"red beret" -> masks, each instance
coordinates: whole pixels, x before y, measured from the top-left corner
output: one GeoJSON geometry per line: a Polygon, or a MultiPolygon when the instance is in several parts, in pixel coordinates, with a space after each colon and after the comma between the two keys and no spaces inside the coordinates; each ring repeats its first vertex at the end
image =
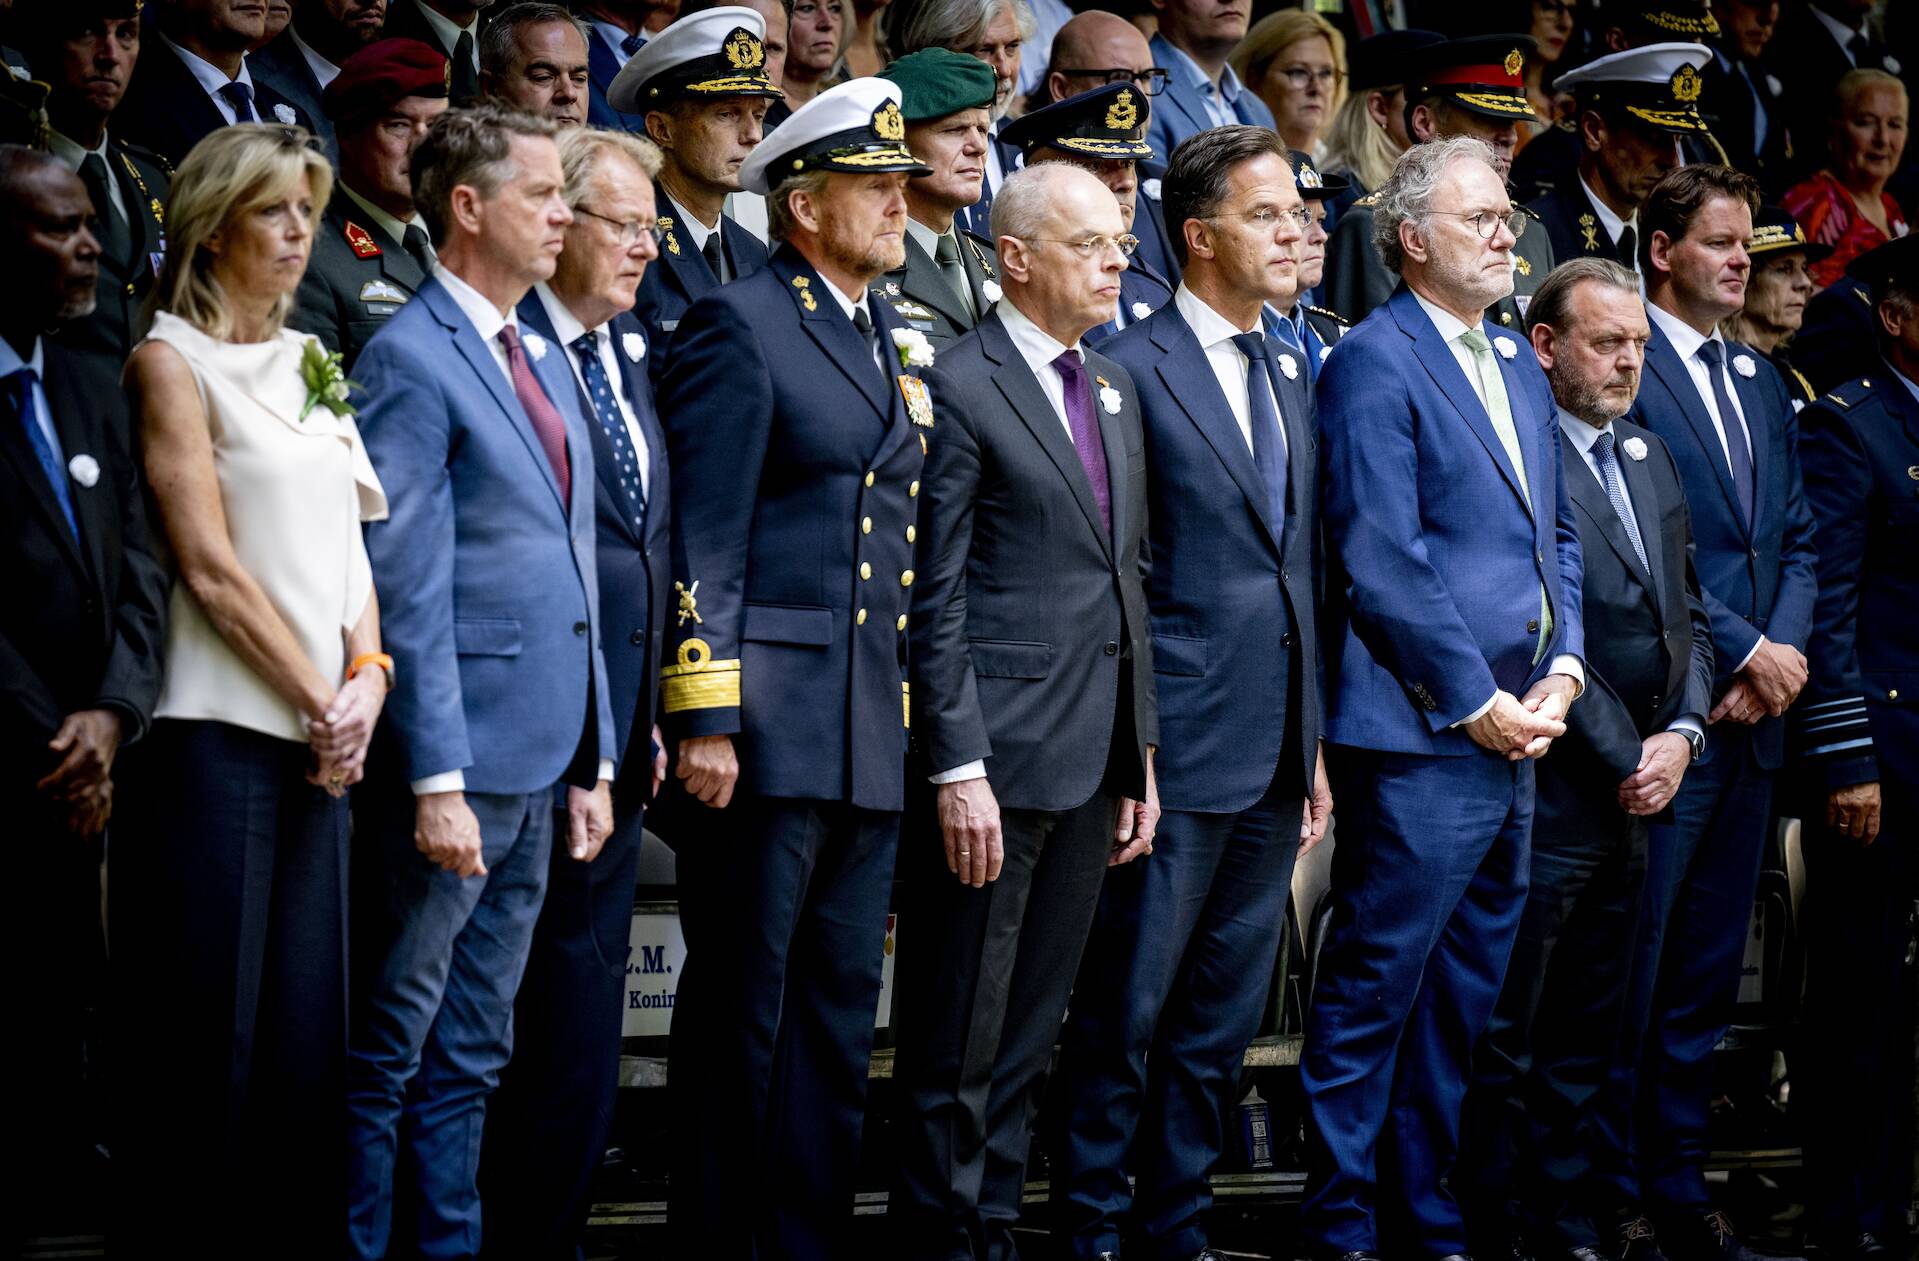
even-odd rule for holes
{"type": "Polygon", "coordinates": [[[398,100],[408,96],[443,97],[449,94],[450,66],[446,57],[424,43],[410,39],[396,38],[377,40],[353,53],[341,64],[339,73],[323,91],[321,105],[328,118],[339,124],[388,111],[398,100]]]}

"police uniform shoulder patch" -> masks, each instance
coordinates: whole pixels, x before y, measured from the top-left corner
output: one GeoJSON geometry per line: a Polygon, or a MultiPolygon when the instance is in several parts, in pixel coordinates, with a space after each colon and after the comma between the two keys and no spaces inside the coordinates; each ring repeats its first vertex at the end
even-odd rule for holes
{"type": "Polygon", "coordinates": [[[381,257],[384,251],[373,238],[369,230],[348,219],[343,225],[343,236],[349,246],[357,257],[365,259],[381,257]]]}
{"type": "Polygon", "coordinates": [[[1322,317],[1330,319],[1342,327],[1351,327],[1351,321],[1331,310],[1316,306],[1308,305],[1307,310],[1322,317]]]}

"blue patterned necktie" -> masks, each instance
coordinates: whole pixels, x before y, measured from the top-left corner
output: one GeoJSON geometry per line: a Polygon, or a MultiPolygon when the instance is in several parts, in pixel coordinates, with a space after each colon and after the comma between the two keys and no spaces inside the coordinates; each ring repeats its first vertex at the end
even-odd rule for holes
{"type": "Polygon", "coordinates": [[[1744,423],[1727,390],[1724,372],[1724,351],[1721,342],[1708,339],[1697,352],[1697,356],[1707,368],[1727,448],[1729,468],[1744,522],[1749,528],[1753,520],[1755,490],[1753,465],[1744,423]]]}
{"type": "Polygon", "coordinates": [[[639,458],[631,441],[599,356],[596,334],[589,332],[579,337],[572,343],[595,415],[613,453],[617,483],[625,493],[635,532],[644,531],[646,499],[639,458]]]}
{"type": "Polygon", "coordinates": [[[626,36],[621,44],[622,51],[629,60],[647,43],[646,35],[636,32],[626,36]]]}
{"type": "Polygon", "coordinates": [[[220,86],[218,92],[228,103],[234,113],[236,123],[258,122],[258,116],[252,105],[252,93],[247,84],[237,81],[231,81],[220,86]]]}
{"type": "Polygon", "coordinates": [[[24,427],[29,443],[67,523],[77,541],[79,533],[66,472],[35,414],[33,391],[37,378],[32,368],[22,367],[1,381],[0,399],[4,399],[24,427]]]}
{"type": "Polygon", "coordinates": [[[1598,436],[1593,448],[1598,461],[1606,494],[1644,570],[1650,576],[1649,562],[1634,516],[1628,506],[1615,450],[1615,434],[1608,430],[1598,436]]]}

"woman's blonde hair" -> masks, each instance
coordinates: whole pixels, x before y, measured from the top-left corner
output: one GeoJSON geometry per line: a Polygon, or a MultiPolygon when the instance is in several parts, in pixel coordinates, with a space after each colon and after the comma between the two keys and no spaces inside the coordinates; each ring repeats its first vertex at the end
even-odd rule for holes
{"type": "Polygon", "coordinates": [[[1843,119],[1857,103],[1858,98],[1866,92],[1875,88],[1892,88],[1909,99],[1905,85],[1900,78],[1881,69],[1867,67],[1849,70],[1839,78],[1835,86],[1835,123],[1843,119]]]}
{"type": "Polygon", "coordinates": [[[1368,111],[1368,92],[1357,92],[1345,99],[1334,114],[1326,132],[1323,168],[1329,172],[1350,174],[1368,191],[1379,189],[1390,177],[1400,152],[1391,134],[1375,122],[1368,111]]]}
{"type": "MultiPolygon", "coordinates": [[[[233,332],[230,302],[212,273],[208,241],[245,214],[275,202],[290,183],[304,177],[312,199],[315,230],[330,196],[334,176],[325,156],[311,145],[311,134],[299,127],[262,124],[236,124],[212,132],[195,146],[173,176],[165,213],[167,241],[166,259],[149,301],[152,310],[170,312],[216,339],[225,340],[233,332]]],[[[283,296],[270,315],[268,335],[276,334],[293,304],[292,293],[283,296]]]]}
{"type": "Polygon", "coordinates": [[[1229,56],[1229,62],[1242,84],[1252,84],[1262,77],[1270,64],[1285,48],[1301,40],[1320,37],[1328,42],[1333,62],[1339,73],[1333,88],[1330,113],[1336,114],[1347,97],[1345,77],[1347,65],[1344,37],[1337,28],[1318,14],[1299,9],[1286,9],[1271,14],[1254,25],[1229,56]]]}

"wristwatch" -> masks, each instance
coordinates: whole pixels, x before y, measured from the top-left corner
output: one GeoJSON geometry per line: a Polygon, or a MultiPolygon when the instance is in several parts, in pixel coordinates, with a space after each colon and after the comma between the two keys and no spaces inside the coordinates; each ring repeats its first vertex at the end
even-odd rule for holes
{"type": "Polygon", "coordinates": [[[1703,733],[1683,727],[1670,728],[1683,735],[1688,742],[1691,752],[1691,761],[1696,761],[1702,756],[1705,749],[1705,737],[1703,733]]]}

